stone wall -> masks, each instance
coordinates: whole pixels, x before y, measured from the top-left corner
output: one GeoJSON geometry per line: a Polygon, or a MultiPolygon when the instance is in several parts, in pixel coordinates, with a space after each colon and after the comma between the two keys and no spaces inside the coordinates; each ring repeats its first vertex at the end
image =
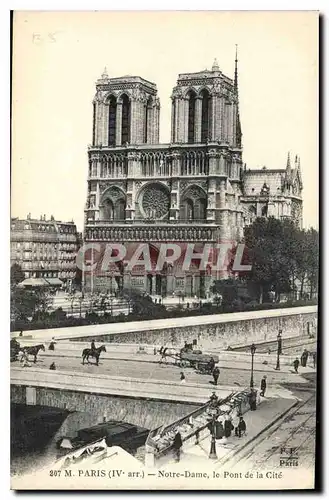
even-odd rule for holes
{"type": "MultiPolygon", "coordinates": [[[[124,420],[130,423],[150,429],[163,425],[167,425],[174,421],[183,417],[199,407],[201,405],[195,404],[160,401],[146,399],[137,399],[130,397],[120,397],[109,395],[94,394],[64,390],[36,387],[36,404],[39,405],[61,408],[73,411],[89,413],[100,422],[104,417],[108,420],[124,420]]],[[[11,385],[11,401],[17,403],[26,403],[26,387],[11,385]]]]}
{"type": "Polygon", "coordinates": [[[180,347],[186,342],[190,343],[197,338],[198,345],[204,349],[218,348],[225,349],[229,346],[241,345],[256,342],[263,342],[276,339],[279,329],[282,329],[283,338],[297,337],[316,333],[317,323],[317,311],[309,313],[302,313],[268,317],[263,317],[223,322],[181,326],[170,326],[154,329],[133,331],[98,335],[94,333],[90,336],[71,339],[75,341],[89,342],[97,335],[97,342],[130,343],[152,345],[160,345],[180,347]]]}

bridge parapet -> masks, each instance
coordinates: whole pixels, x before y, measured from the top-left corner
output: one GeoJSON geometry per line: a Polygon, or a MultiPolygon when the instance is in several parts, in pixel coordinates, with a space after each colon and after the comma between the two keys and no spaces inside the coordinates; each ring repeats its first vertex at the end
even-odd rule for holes
{"type": "MultiPolygon", "coordinates": [[[[65,390],[87,393],[127,397],[138,399],[150,399],[155,400],[183,402],[201,405],[208,401],[211,393],[208,385],[187,383],[183,385],[175,382],[159,380],[149,380],[126,377],[118,377],[96,374],[91,377],[89,373],[82,373],[66,371],[53,371],[35,368],[20,368],[16,367],[11,369],[11,385],[18,386],[24,386],[28,388],[47,388],[65,390]]],[[[220,398],[227,396],[231,391],[230,387],[223,386],[214,389],[217,394],[220,398]]]]}

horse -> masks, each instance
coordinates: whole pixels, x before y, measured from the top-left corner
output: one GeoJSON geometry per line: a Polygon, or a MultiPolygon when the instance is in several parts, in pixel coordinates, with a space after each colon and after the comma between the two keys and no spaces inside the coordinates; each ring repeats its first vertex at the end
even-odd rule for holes
{"type": "Polygon", "coordinates": [[[158,352],[161,356],[159,363],[160,365],[163,362],[167,363],[168,362],[168,358],[171,358],[175,360],[175,364],[177,362],[178,358],[178,353],[176,349],[172,348],[164,347],[162,346],[158,352]]]}
{"type": "Polygon", "coordinates": [[[88,348],[84,349],[82,353],[82,363],[83,365],[85,360],[87,360],[87,363],[89,363],[89,357],[92,357],[96,359],[96,365],[98,366],[101,352],[106,352],[106,347],[103,345],[93,350],[93,349],[88,348]]]}
{"type": "Polygon", "coordinates": [[[34,363],[38,362],[37,361],[37,356],[40,350],[45,351],[45,346],[42,344],[38,344],[40,345],[26,347],[24,348],[26,352],[27,356],[30,355],[34,356],[34,363]]]}

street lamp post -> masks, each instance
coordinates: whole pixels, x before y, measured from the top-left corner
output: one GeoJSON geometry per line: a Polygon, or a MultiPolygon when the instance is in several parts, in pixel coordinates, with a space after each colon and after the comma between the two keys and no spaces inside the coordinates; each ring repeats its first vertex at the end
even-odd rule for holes
{"type": "Polygon", "coordinates": [[[209,456],[210,459],[217,459],[216,446],[215,424],[216,421],[217,411],[215,408],[213,411],[212,409],[211,436],[211,446],[209,456]]]}
{"type": "Polygon", "coordinates": [[[277,349],[277,359],[276,366],[275,370],[280,370],[280,356],[282,352],[282,330],[279,330],[279,332],[277,336],[277,343],[278,341],[277,349]]]}
{"type": "Polygon", "coordinates": [[[254,385],[253,373],[254,369],[254,356],[256,351],[256,347],[254,343],[253,343],[250,348],[251,352],[252,359],[251,360],[251,373],[250,384],[250,388],[253,389],[254,385]]]}

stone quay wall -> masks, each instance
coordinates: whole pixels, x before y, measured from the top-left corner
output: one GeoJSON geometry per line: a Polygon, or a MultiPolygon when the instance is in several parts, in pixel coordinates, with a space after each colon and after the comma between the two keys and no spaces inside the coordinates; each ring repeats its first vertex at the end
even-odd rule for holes
{"type": "Polygon", "coordinates": [[[150,429],[169,424],[185,416],[200,407],[200,404],[180,403],[176,401],[161,401],[128,397],[85,393],[67,390],[38,387],[29,388],[15,385],[11,385],[11,402],[16,403],[27,404],[27,389],[32,389],[35,393],[35,398],[32,404],[66,409],[72,411],[83,412],[97,416],[99,423],[104,419],[109,420],[121,420],[150,429]]]}
{"type": "Polygon", "coordinates": [[[275,340],[280,329],[282,330],[282,338],[301,337],[307,335],[317,335],[317,306],[312,306],[306,307],[244,313],[236,313],[191,318],[181,318],[166,320],[159,320],[163,325],[157,324],[157,320],[145,322],[145,327],[141,321],[132,331],[132,325],[126,324],[127,331],[122,331],[123,325],[120,332],[115,332],[112,324],[108,326],[108,334],[104,330],[104,324],[101,333],[97,333],[97,325],[90,335],[86,332],[79,338],[76,333],[71,339],[75,341],[81,341],[88,342],[97,337],[97,342],[103,342],[123,344],[160,345],[180,347],[186,342],[190,343],[197,339],[197,345],[205,349],[211,349],[215,348],[226,349],[230,346],[246,345],[255,342],[260,343],[275,340]]]}

